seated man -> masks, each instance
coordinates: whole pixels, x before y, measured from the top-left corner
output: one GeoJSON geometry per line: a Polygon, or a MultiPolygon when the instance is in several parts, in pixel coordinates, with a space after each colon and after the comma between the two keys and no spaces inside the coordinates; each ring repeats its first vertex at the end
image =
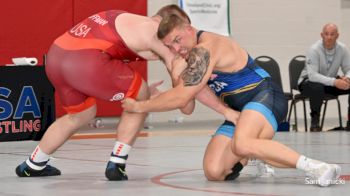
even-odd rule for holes
{"type": "Polygon", "coordinates": [[[169,49],[187,60],[179,58],[173,62],[174,66],[187,66],[181,75],[176,86],[152,99],[143,101],[136,101],[128,98],[122,101],[122,105],[126,111],[140,113],[154,111],[166,111],[185,107],[192,102],[195,96],[204,86],[209,85],[215,92],[217,96],[232,108],[240,112],[238,119],[232,123],[224,122],[208,145],[204,158],[204,171],[208,180],[225,180],[231,172],[231,167],[243,158],[257,158],[277,167],[296,168],[304,171],[311,177],[318,181],[320,186],[329,186],[332,180],[339,178],[341,169],[338,165],[326,163],[308,158],[300,154],[279,142],[260,138],[272,138],[280,122],[285,118],[287,111],[287,102],[281,88],[273,82],[267,73],[255,64],[254,60],[231,38],[208,32],[199,31],[189,24],[182,21],[175,15],[171,15],[162,19],[158,29],[158,37],[169,49]]]}
{"type": "MultiPolygon", "coordinates": [[[[321,35],[322,40],[319,40],[311,46],[306,56],[306,65],[299,78],[299,89],[302,94],[308,97],[310,101],[311,119],[311,124],[310,131],[321,131],[319,120],[320,118],[320,111],[324,96],[327,94],[338,95],[350,94],[350,57],[349,52],[345,45],[337,40],[339,36],[337,25],[328,22],[323,28],[321,35]],[[345,75],[343,76],[338,76],[338,72],[340,67],[345,75]]],[[[348,113],[347,130],[350,130],[350,95],[348,101],[348,113]]]]}

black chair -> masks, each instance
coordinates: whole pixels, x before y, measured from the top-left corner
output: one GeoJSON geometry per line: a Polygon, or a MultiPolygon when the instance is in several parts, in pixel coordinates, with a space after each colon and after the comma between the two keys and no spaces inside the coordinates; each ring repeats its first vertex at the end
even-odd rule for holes
{"type": "MultiPolygon", "coordinates": [[[[255,62],[262,68],[269,73],[269,74],[274,82],[280,86],[283,90],[283,85],[282,83],[280,70],[279,65],[276,60],[269,56],[262,55],[264,56],[259,56],[255,58],[255,62]]],[[[284,92],[285,95],[288,101],[292,101],[293,97],[293,94],[290,92],[284,92]]],[[[289,120],[288,121],[289,123],[289,120]]]]}
{"type": "MultiPolygon", "coordinates": [[[[307,131],[307,117],[306,106],[305,102],[309,98],[299,93],[295,94],[294,95],[293,91],[299,91],[298,88],[298,80],[301,73],[305,66],[305,59],[306,59],[304,55],[298,55],[294,57],[293,57],[289,64],[289,68],[290,88],[290,93],[292,94],[293,98],[290,108],[294,108],[294,114],[295,126],[296,132],[298,129],[297,120],[296,103],[302,101],[303,103],[304,115],[304,119],[305,131],[307,131]]],[[[323,104],[323,108],[321,124],[321,131],[323,128],[324,122],[327,105],[329,100],[336,100],[338,105],[339,123],[339,129],[342,129],[341,109],[340,102],[337,96],[331,95],[327,95],[324,97],[323,104]]],[[[290,110],[288,116],[288,121],[290,121],[291,113],[292,110],[290,110]]]]}
{"type": "Polygon", "coordinates": [[[301,55],[297,55],[299,56],[296,56],[290,61],[289,66],[289,72],[290,92],[293,96],[293,99],[291,103],[290,108],[291,108],[288,115],[288,121],[290,121],[291,114],[292,112],[292,107],[294,110],[294,118],[295,130],[298,131],[298,125],[297,116],[296,103],[302,101],[303,105],[304,115],[304,120],[305,130],[307,133],[307,119],[306,104],[305,102],[308,98],[300,94],[301,93],[294,94],[293,91],[298,91],[298,80],[301,73],[305,65],[305,56],[301,55]]]}

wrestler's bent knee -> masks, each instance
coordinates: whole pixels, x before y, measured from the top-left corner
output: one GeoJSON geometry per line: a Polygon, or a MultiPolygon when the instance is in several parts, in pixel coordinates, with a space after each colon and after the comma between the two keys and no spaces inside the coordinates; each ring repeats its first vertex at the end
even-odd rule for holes
{"type": "Polygon", "coordinates": [[[206,167],[205,169],[204,167],[204,171],[206,178],[210,181],[219,181],[224,179],[225,177],[225,173],[223,172],[225,172],[223,168],[213,167],[206,167]]]}

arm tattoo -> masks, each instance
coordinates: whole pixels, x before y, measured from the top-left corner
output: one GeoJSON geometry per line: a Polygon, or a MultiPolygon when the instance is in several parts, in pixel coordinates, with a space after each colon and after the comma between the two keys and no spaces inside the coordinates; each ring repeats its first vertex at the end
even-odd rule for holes
{"type": "Polygon", "coordinates": [[[193,48],[190,52],[189,56],[187,60],[188,65],[186,69],[182,72],[181,76],[184,82],[184,86],[193,86],[199,84],[202,80],[207,70],[207,68],[209,64],[210,59],[210,55],[208,50],[202,47],[197,47],[199,48],[193,48]]]}

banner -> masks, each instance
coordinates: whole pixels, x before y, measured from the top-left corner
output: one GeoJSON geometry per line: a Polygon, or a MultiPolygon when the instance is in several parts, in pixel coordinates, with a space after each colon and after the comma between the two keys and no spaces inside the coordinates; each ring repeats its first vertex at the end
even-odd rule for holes
{"type": "Polygon", "coordinates": [[[199,30],[203,30],[212,32],[227,36],[231,35],[230,34],[230,9],[229,0],[179,0],[179,4],[182,9],[188,14],[194,27],[199,30]]]}
{"type": "Polygon", "coordinates": [[[40,140],[48,127],[55,119],[54,89],[48,80],[45,73],[44,66],[0,66],[0,141],[38,140],[40,140]]]}

